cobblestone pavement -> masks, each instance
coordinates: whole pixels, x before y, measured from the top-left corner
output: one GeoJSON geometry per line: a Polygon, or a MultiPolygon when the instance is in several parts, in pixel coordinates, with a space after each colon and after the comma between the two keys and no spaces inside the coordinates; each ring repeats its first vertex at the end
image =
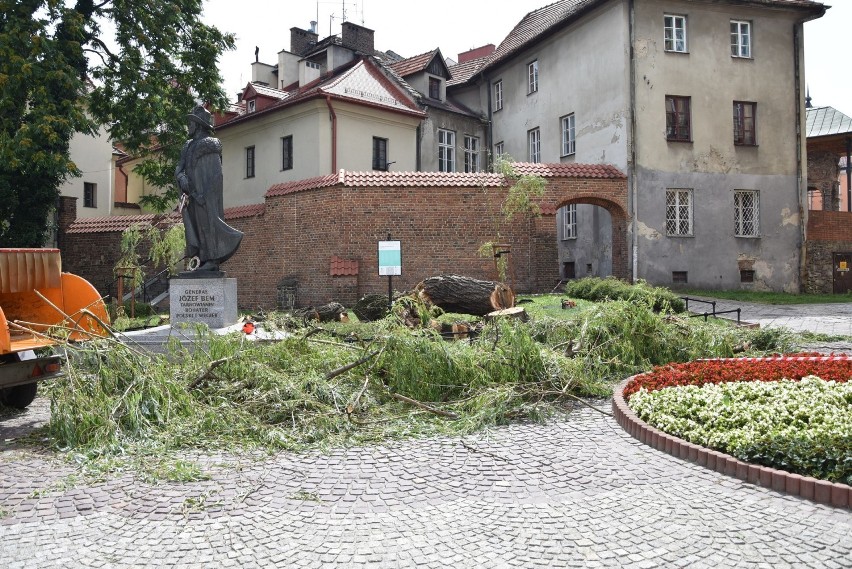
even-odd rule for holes
{"type": "MultiPolygon", "coordinates": [[[[852,336],[852,302],[842,303],[787,305],[774,305],[725,300],[706,297],[695,297],[707,301],[716,301],[716,311],[726,311],[741,308],[741,320],[758,324],[762,327],[785,327],[796,332],[808,331],[830,335],[852,336]]],[[[689,301],[689,311],[697,313],[712,312],[711,306],[704,303],[696,303],[689,301]]],[[[736,320],[736,314],[725,314],[724,317],[736,320]]]]}
{"type": "Polygon", "coordinates": [[[0,566],[10,569],[60,567],[581,567],[796,567],[847,568],[852,566],[852,515],[847,511],[819,505],[736,480],[663,454],[632,439],[609,417],[583,406],[548,424],[511,425],[466,438],[436,438],[302,455],[285,453],[257,460],[222,455],[202,459],[212,479],[195,483],[149,485],[127,476],[98,483],[66,484],[73,469],[49,454],[16,445],[10,438],[21,436],[47,420],[49,404],[40,398],[28,411],[0,417],[0,566]]]}

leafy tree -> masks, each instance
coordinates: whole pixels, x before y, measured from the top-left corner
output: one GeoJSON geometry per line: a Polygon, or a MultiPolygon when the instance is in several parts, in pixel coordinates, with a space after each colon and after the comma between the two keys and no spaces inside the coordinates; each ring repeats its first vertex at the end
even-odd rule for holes
{"type": "Polygon", "coordinates": [[[172,184],[175,163],[186,135],[186,116],[199,100],[218,108],[227,104],[216,61],[222,51],[234,48],[234,37],[200,21],[203,0],[0,0],[0,246],[37,246],[43,243],[47,229],[47,218],[57,202],[60,186],[67,178],[81,174],[69,156],[69,142],[75,133],[92,134],[103,124],[113,139],[122,142],[130,153],[147,158],[138,170],[150,183],[167,189],[165,194],[147,205],[161,210],[170,206],[179,194],[172,184]]]}

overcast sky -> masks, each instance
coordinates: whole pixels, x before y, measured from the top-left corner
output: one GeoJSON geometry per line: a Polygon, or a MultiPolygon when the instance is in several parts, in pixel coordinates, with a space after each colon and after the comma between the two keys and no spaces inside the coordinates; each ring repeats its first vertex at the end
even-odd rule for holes
{"type": "MultiPolygon", "coordinates": [[[[289,48],[291,26],[308,29],[312,20],[317,20],[320,38],[339,33],[344,9],[347,20],[375,30],[375,47],[383,51],[392,50],[406,58],[439,48],[445,57],[457,58],[458,53],[490,43],[498,45],[526,13],[551,3],[551,0],[512,0],[508,2],[489,0],[433,0],[415,2],[402,0],[342,0],[336,1],[290,0],[286,1],[260,0],[205,0],[205,21],[237,35],[237,49],[224,55],[220,64],[227,92],[233,97],[251,78],[251,65],[257,45],[261,62],[276,64],[278,51],[289,48]]],[[[815,106],[832,106],[852,117],[852,72],[844,68],[844,51],[838,48],[852,27],[852,0],[835,0],[824,18],[805,24],[806,78],[815,106]]]]}

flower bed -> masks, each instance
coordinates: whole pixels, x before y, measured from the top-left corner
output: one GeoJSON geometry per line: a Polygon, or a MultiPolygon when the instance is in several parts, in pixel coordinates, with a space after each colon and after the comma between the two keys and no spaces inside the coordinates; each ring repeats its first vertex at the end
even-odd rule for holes
{"type": "Polygon", "coordinates": [[[799,380],[804,377],[815,375],[825,380],[845,382],[852,376],[852,360],[845,355],[839,355],[826,357],[819,354],[795,354],[777,358],[752,358],[701,360],[685,363],[674,363],[654,367],[651,372],[637,375],[626,385],[623,394],[626,401],[641,388],[652,391],[664,388],[677,386],[714,384],[726,382],[753,381],[777,381],[783,379],[799,380]]]}
{"type": "Polygon", "coordinates": [[[743,461],[827,480],[852,484],[852,383],[847,382],[852,373],[852,360],[845,357],[824,358],[801,355],[794,357],[767,359],[707,360],[658,367],[633,379],[623,391],[630,407],[640,419],[669,434],[699,445],[726,453],[743,461]]]}

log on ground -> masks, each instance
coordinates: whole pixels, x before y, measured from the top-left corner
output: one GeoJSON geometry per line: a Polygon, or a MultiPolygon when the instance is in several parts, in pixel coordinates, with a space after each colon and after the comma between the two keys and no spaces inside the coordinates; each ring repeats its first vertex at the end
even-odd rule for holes
{"type": "Polygon", "coordinates": [[[456,275],[440,275],[426,279],[417,285],[416,290],[422,299],[441,308],[445,311],[483,316],[493,311],[514,307],[514,294],[510,287],[503,283],[492,281],[487,281],[456,275]]]}

